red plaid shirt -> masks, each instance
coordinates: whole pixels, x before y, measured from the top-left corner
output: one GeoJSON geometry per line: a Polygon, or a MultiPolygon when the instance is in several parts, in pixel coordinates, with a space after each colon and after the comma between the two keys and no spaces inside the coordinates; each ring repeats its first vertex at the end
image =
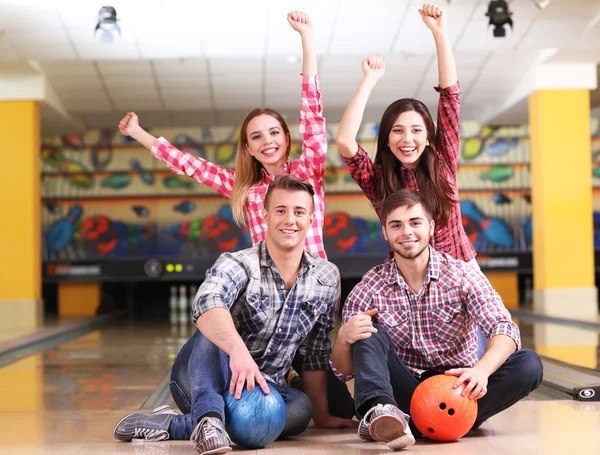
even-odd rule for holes
{"type": "MultiPolygon", "coordinates": [[[[324,178],[327,143],[326,130],[318,76],[307,76],[303,75],[300,112],[299,131],[303,139],[301,156],[293,161],[288,161],[285,165],[283,173],[293,175],[312,184],[314,188],[315,219],[306,236],[305,245],[306,250],[326,259],[323,241],[323,230],[325,203],[324,178]]],[[[154,144],[151,150],[152,154],[166,164],[174,173],[191,177],[215,190],[225,197],[230,197],[235,178],[235,171],[215,164],[175,148],[161,136],[154,144]]],[[[267,226],[261,214],[264,198],[269,184],[274,178],[263,169],[263,177],[261,182],[249,190],[244,207],[253,244],[265,239],[267,226]]]]}
{"type": "MultiPolygon", "coordinates": [[[[351,316],[375,308],[379,311],[372,319],[384,327],[396,348],[398,355],[408,368],[417,373],[427,370],[443,371],[457,367],[472,367],[477,361],[477,327],[479,327],[488,339],[497,335],[506,335],[513,339],[519,350],[521,346],[520,332],[501,300],[483,273],[472,265],[430,248],[430,258],[424,283],[420,291],[416,293],[406,284],[393,259],[370,270],[348,296],[342,312],[342,326],[351,316]]],[[[343,380],[350,380],[351,376],[343,374],[333,368],[336,375],[343,380]]]]}
{"type": "MultiPolygon", "coordinates": [[[[467,236],[462,224],[457,183],[456,179],[460,141],[459,111],[460,107],[460,86],[458,82],[454,85],[445,89],[435,88],[440,94],[440,100],[438,106],[436,145],[436,149],[439,159],[442,164],[442,171],[453,189],[453,198],[457,201],[450,209],[447,226],[442,227],[438,225],[431,240],[431,244],[436,250],[450,254],[454,258],[463,260],[468,262],[476,256],[476,252],[467,236]]],[[[379,217],[381,196],[376,184],[377,180],[382,179],[382,172],[379,166],[375,166],[364,149],[360,145],[357,154],[352,158],[344,158],[352,176],[372,203],[379,217]]],[[[419,191],[415,173],[420,171],[401,167],[403,181],[408,189],[419,191]]]]}

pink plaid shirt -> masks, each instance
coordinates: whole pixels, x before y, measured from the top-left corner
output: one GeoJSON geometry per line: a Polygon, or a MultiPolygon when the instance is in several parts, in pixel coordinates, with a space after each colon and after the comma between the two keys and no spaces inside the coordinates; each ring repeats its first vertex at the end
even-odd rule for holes
{"type": "MultiPolygon", "coordinates": [[[[443,173],[453,189],[453,197],[457,202],[450,208],[448,216],[448,224],[442,227],[438,224],[431,239],[431,245],[439,251],[447,253],[457,259],[461,259],[468,262],[476,256],[475,250],[467,236],[462,223],[456,177],[458,166],[458,159],[460,140],[459,112],[460,108],[460,86],[458,82],[446,89],[436,88],[440,95],[437,120],[436,149],[443,173]]],[[[382,201],[376,182],[382,178],[382,171],[379,166],[375,166],[365,150],[360,145],[357,154],[351,158],[344,158],[350,173],[373,205],[378,215],[382,201]]],[[[402,167],[401,172],[405,188],[412,190],[419,191],[415,173],[420,170],[402,167]]]]}
{"type": "MultiPolygon", "coordinates": [[[[451,368],[472,367],[478,360],[477,328],[479,327],[488,339],[497,335],[506,335],[513,339],[519,350],[521,346],[520,331],[500,298],[483,273],[472,265],[430,248],[430,258],[424,283],[420,291],[416,293],[406,284],[393,259],[375,267],[365,274],[360,283],[352,290],[345,303],[342,315],[342,326],[351,316],[375,308],[379,311],[372,319],[385,328],[395,347],[399,357],[409,369],[419,374],[425,370],[444,371],[451,368]]],[[[332,364],[334,372],[343,381],[353,378],[338,372],[332,364]]]]}
{"type": "MultiPolygon", "coordinates": [[[[318,76],[307,76],[303,75],[299,127],[299,131],[303,141],[301,156],[295,160],[286,162],[283,173],[293,175],[312,184],[314,188],[315,217],[314,222],[307,234],[305,244],[306,250],[326,259],[323,241],[323,229],[325,205],[324,179],[327,144],[326,130],[318,76]]],[[[225,197],[230,197],[235,179],[235,171],[215,164],[175,148],[161,136],[153,145],[151,151],[154,156],[164,162],[174,173],[191,177],[215,190],[225,197]]],[[[247,218],[253,244],[265,239],[267,227],[261,213],[266,192],[269,184],[274,178],[263,170],[263,180],[248,191],[244,208],[247,218]]]]}

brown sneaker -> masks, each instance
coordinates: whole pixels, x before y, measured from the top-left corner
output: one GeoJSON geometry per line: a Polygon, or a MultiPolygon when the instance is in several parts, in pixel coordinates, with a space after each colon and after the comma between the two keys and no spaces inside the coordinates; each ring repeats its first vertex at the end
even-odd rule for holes
{"type": "Polygon", "coordinates": [[[198,454],[203,455],[223,454],[231,451],[231,441],[224,427],[223,423],[220,419],[212,417],[203,417],[194,430],[190,439],[193,443],[198,454]]]}

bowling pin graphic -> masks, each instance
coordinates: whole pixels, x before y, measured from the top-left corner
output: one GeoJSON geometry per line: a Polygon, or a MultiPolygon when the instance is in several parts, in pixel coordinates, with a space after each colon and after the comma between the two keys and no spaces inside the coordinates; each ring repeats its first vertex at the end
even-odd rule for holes
{"type": "Polygon", "coordinates": [[[171,286],[170,291],[169,307],[170,309],[170,323],[172,324],[176,324],[178,320],[177,313],[177,308],[178,304],[177,299],[177,287],[175,286],[171,286]]]}
{"type": "Polygon", "coordinates": [[[188,321],[189,316],[187,306],[188,308],[188,301],[186,293],[187,292],[185,284],[179,287],[179,298],[178,302],[179,310],[179,321],[181,325],[186,324],[188,321]]]}

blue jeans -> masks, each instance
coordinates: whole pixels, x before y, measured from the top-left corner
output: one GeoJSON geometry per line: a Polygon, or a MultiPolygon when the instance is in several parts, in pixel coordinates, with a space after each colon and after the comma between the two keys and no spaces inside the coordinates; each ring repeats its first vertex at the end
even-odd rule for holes
{"type": "MultiPolygon", "coordinates": [[[[383,326],[374,323],[379,332],[367,339],[356,342],[352,347],[355,376],[355,401],[358,414],[364,415],[370,402],[376,397],[386,397],[394,401],[403,412],[410,414],[410,401],[417,386],[425,379],[440,372],[427,371],[421,378],[415,377],[398,356],[394,345],[383,326]]],[[[540,357],[530,349],[522,349],[512,354],[500,368],[488,378],[488,393],[478,401],[478,412],[474,427],[475,428],[492,416],[506,409],[525,397],[539,386],[542,380],[543,368],[540,357]]]]}
{"type": "MultiPolygon", "coordinates": [[[[202,416],[209,412],[216,412],[225,423],[224,400],[223,396],[227,389],[230,380],[229,357],[197,330],[180,351],[174,363],[171,374],[170,389],[175,401],[184,415],[180,416],[175,416],[171,422],[170,431],[171,439],[180,440],[189,439],[195,427],[202,416]]],[[[308,426],[312,417],[312,406],[308,397],[302,392],[293,388],[276,384],[271,384],[279,391],[286,405],[287,414],[285,426],[279,438],[301,434],[308,426]]]]}

